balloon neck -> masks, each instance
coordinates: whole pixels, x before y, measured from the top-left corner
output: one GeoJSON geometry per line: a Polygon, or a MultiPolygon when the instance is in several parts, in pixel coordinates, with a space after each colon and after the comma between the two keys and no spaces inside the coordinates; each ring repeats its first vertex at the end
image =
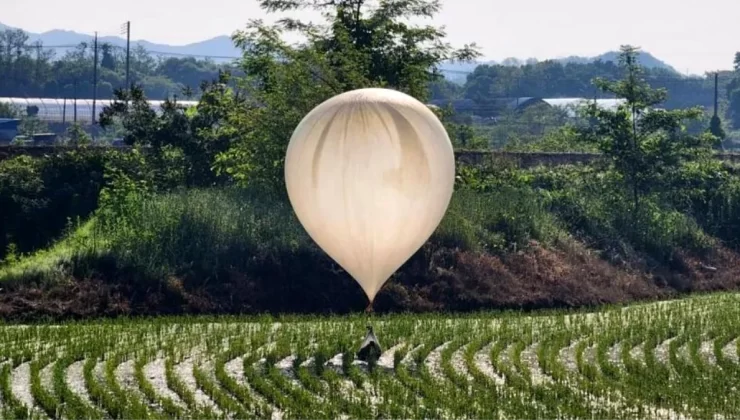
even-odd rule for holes
{"type": "Polygon", "coordinates": [[[365,313],[373,313],[373,302],[371,301],[368,305],[365,310],[365,313]]]}

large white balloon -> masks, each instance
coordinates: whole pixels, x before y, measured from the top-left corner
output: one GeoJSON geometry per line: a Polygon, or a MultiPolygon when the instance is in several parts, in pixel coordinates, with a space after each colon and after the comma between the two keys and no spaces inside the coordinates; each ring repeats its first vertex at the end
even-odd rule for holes
{"type": "Polygon", "coordinates": [[[445,129],[433,112],[415,98],[394,90],[373,88],[355,90],[338,95],[317,106],[303,119],[293,133],[287,151],[285,165],[285,178],[288,195],[297,217],[313,240],[360,284],[371,302],[388,278],[423,245],[437,227],[448,207],[454,187],[455,165],[453,149],[445,129]]]}

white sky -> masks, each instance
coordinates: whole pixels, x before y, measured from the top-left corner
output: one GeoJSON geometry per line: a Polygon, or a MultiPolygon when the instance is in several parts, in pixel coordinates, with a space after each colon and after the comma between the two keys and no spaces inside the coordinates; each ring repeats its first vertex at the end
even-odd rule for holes
{"type": "MultiPolygon", "coordinates": [[[[433,23],[446,26],[449,41],[456,45],[475,41],[481,46],[486,59],[502,60],[507,57],[546,59],[570,55],[593,56],[627,43],[639,46],[683,72],[697,73],[731,68],[734,53],[740,49],[740,26],[736,23],[740,12],[740,0],[707,0],[690,3],[686,0],[620,0],[616,2],[600,0],[527,0],[507,1],[485,0],[444,0],[444,8],[433,23]]],[[[132,20],[132,38],[176,45],[191,43],[220,35],[228,35],[244,26],[249,19],[258,18],[272,19],[259,8],[257,0],[0,0],[0,22],[34,32],[63,29],[86,33],[97,31],[102,35],[116,35],[123,21],[132,20]]]]}

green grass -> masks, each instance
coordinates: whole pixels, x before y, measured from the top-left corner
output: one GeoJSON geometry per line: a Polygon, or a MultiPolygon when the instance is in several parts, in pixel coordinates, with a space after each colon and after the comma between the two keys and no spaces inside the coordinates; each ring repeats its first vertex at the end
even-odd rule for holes
{"type": "Polygon", "coordinates": [[[740,328],[740,294],[714,294],[674,301],[605,309],[590,313],[545,312],[528,315],[513,313],[476,313],[463,316],[431,315],[356,316],[342,317],[293,316],[280,318],[258,317],[169,317],[0,327],[0,360],[14,360],[0,369],[4,416],[14,417],[28,409],[53,415],[61,410],[93,418],[132,416],[139,418],[210,418],[233,415],[243,418],[343,418],[575,418],[738,418],[740,406],[730,390],[740,385],[740,366],[737,341],[740,328]],[[367,322],[373,324],[384,349],[399,348],[401,353],[387,356],[373,371],[343,355],[336,366],[325,363],[336,355],[357,349],[367,322]],[[85,362],[83,393],[66,378],[72,360],[85,362]],[[14,371],[22,363],[30,363],[32,378],[27,384],[19,383],[14,371]],[[151,384],[156,378],[164,381],[181,402],[176,404],[151,384]],[[37,370],[50,363],[55,363],[53,383],[41,381],[37,370]],[[16,391],[26,385],[34,398],[34,407],[25,407],[16,391]],[[299,361],[282,370],[274,364],[291,355],[300,356],[299,361]],[[142,374],[156,359],[163,368],[149,376],[142,374]],[[193,367],[184,373],[179,366],[186,361],[193,367]],[[495,375],[507,378],[503,384],[494,379],[495,375]],[[132,364],[128,374],[120,366],[132,364]]]}
{"type": "Polygon", "coordinates": [[[17,256],[6,256],[4,263],[0,264],[0,281],[32,279],[51,279],[56,276],[63,275],[66,268],[69,268],[76,258],[84,254],[104,252],[107,248],[109,243],[96,226],[96,222],[94,218],[80,224],[72,230],[62,239],[50,247],[27,255],[17,256]]]}
{"type": "MultiPolygon", "coordinates": [[[[378,301],[379,309],[424,311],[436,308],[467,310],[495,307],[529,307],[580,305],[624,301],[636,295],[646,299],[690,290],[692,278],[671,278],[697,259],[714,266],[731,267],[732,254],[716,264],[710,256],[724,242],[706,232],[693,217],[672,207],[657,195],[642,197],[640,215],[634,216],[630,201],[611,174],[594,169],[573,167],[556,169],[541,168],[526,171],[507,168],[487,173],[460,170],[460,181],[446,215],[426,245],[398,271],[378,301]],[[632,292],[626,278],[644,271],[669,278],[656,289],[647,279],[632,292]],[[561,283],[574,290],[563,300],[561,283]],[[579,272],[591,273],[581,288],[579,272]],[[614,264],[610,267],[596,260],[600,257],[614,264]],[[497,289],[510,290],[509,295],[495,294],[497,289]],[[552,279],[533,286],[536,278],[552,279]],[[599,272],[593,273],[593,265],[600,264],[599,272]]],[[[40,290],[56,297],[65,285],[84,279],[99,297],[94,313],[209,312],[350,312],[367,303],[357,285],[308,237],[287,200],[278,193],[247,189],[223,188],[185,190],[117,204],[122,208],[105,207],[50,248],[29,255],[15,256],[0,264],[0,281],[22,294],[30,287],[51,285],[40,290]]],[[[72,296],[60,312],[42,305],[35,313],[64,316],[87,309],[72,296]]],[[[708,289],[726,286],[727,280],[719,277],[716,284],[702,284],[708,289]]],[[[53,308],[55,297],[44,299],[53,308]]]]}
{"type": "MultiPolygon", "coordinates": [[[[132,267],[143,276],[161,279],[184,271],[193,272],[202,277],[217,276],[223,268],[248,269],[249,257],[320,252],[298,222],[289,203],[274,196],[237,189],[214,189],[210,190],[194,190],[157,196],[138,205],[118,222],[104,223],[96,216],[69,231],[65,237],[49,248],[25,256],[12,256],[0,265],[0,281],[30,279],[45,279],[51,281],[64,277],[77,268],[74,264],[85,264],[101,256],[113,257],[120,266],[132,267]]],[[[510,189],[501,194],[494,192],[480,193],[463,189],[455,192],[448,212],[430,241],[443,246],[485,252],[503,252],[524,247],[531,238],[549,243],[564,233],[557,221],[531,192],[510,189]]]]}

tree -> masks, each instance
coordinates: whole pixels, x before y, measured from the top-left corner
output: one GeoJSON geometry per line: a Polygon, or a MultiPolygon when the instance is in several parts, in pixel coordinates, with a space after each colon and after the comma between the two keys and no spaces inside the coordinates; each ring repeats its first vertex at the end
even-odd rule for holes
{"type": "Polygon", "coordinates": [[[197,60],[191,57],[186,58],[167,58],[159,63],[156,70],[157,75],[166,77],[173,82],[195,89],[199,87],[201,82],[213,80],[218,78],[219,70],[219,66],[211,62],[204,60],[197,60]]]}
{"type": "Polygon", "coordinates": [[[193,97],[194,93],[193,89],[189,86],[184,86],[182,90],[182,95],[188,100],[189,100],[193,97]]]}
{"type": "Polygon", "coordinates": [[[0,89],[4,90],[13,88],[16,92],[26,84],[27,76],[33,73],[28,65],[30,61],[26,50],[24,47],[28,40],[28,35],[21,30],[6,30],[0,33],[0,71],[3,75],[0,78],[0,89]]]}
{"type": "Polygon", "coordinates": [[[125,132],[124,141],[127,145],[142,146],[150,146],[155,160],[164,168],[173,163],[172,157],[180,154],[182,158],[182,168],[176,168],[184,173],[186,186],[212,186],[220,179],[211,169],[216,155],[227,150],[231,133],[218,128],[223,126],[227,111],[236,107],[235,103],[238,99],[228,85],[230,74],[222,73],[216,81],[201,83],[201,98],[196,108],[186,109],[174,100],[166,100],[162,105],[159,115],[152,110],[141,87],[134,85],[131,90],[117,90],[112,104],[104,109],[100,117],[100,125],[104,128],[113,127],[119,122],[125,132]]]}
{"type": "Polygon", "coordinates": [[[740,89],[734,89],[730,94],[729,103],[729,107],[728,111],[730,115],[730,119],[733,127],[736,129],[740,128],[740,89]]]}
{"type": "Polygon", "coordinates": [[[69,144],[73,146],[86,146],[91,144],[92,140],[91,136],[87,133],[79,123],[76,122],[66,129],[66,139],[69,144]]]}
{"type": "Polygon", "coordinates": [[[687,133],[684,122],[701,117],[703,111],[699,108],[666,111],[654,107],[666,100],[666,91],[662,89],[652,89],[642,77],[642,70],[637,61],[638,48],[623,45],[620,56],[620,63],[624,72],[624,78],[616,82],[597,78],[594,83],[603,91],[626,101],[615,110],[605,110],[592,103],[585,112],[593,121],[591,126],[581,130],[582,140],[594,145],[608,157],[614,170],[621,176],[631,196],[634,220],[640,216],[640,198],[646,194],[667,189],[678,175],[683,163],[709,156],[716,138],[708,134],[694,136],[687,133]]]}
{"type": "Polygon", "coordinates": [[[271,27],[258,20],[250,22],[246,30],[235,34],[235,43],[245,51],[240,65],[246,75],[241,84],[246,92],[246,99],[230,112],[228,126],[220,128],[238,136],[227,153],[219,155],[215,166],[223,173],[227,173],[240,182],[276,184],[281,178],[285,148],[292,132],[302,118],[315,106],[334,95],[353,89],[368,87],[389,87],[405,92],[423,101],[429,96],[429,84],[442,78],[437,65],[446,60],[469,60],[478,55],[475,45],[468,45],[457,51],[444,42],[445,32],[432,26],[416,26],[409,24],[409,20],[433,17],[440,9],[440,0],[381,0],[372,3],[366,0],[261,0],[260,5],[268,13],[313,9],[322,13],[326,23],[319,25],[286,18],[271,27]],[[297,46],[289,45],[282,37],[287,32],[298,32],[307,41],[297,46]]]}
{"type": "Polygon", "coordinates": [[[34,115],[28,115],[26,116],[22,116],[19,124],[18,131],[20,135],[27,136],[32,136],[39,133],[44,133],[48,131],[48,127],[46,123],[34,115]]]}
{"type": "Polygon", "coordinates": [[[17,107],[12,104],[3,102],[0,105],[0,118],[7,118],[16,119],[21,117],[21,110],[17,107]]]}
{"type": "Polygon", "coordinates": [[[156,69],[156,61],[141,44],[137,44],[135,48],[133,48],[130,59],[130,65],[132,74],[139,76],[146,75],[150,75],[154,73],[156,69]]]}
{"type": "Polygon", "coordinates": [[[710,122],[709,132],[721,141],[726,138],[726,134],[722,126],[722,122],[718,115],[713,115],[710,122]]]}
{"type": "MultiPolygon", "coordinates": [[[[12,30],[0,31],[0,97],[19,97],[92,98],[92,87],[94,51],[89,43],[83,42],[56,57],[53,49],[45,48],[38,42],[30,46],[28,35],[22,31],[12,30]]],[[[202,81],[217,79],[219,70],[230,68],[230,64],[218,64],[211,61],[192,58],[174,58],[158,61],[142,45],[136,45],[131,58],[132,81],[140,85],[151,99],[164,99],[180,92],[184,85],[196,91],[202,81]]],[[[120,50],[108,43],[101,43],[100,50],[98,80],[98,98],[109,98],[115,88],[124,87],[126,67],[120,65],[123,59],[120,50]]]]}
{"type": "Polygon", "coordinates": [[[727,98],[729,102],[729,106],[727,110],[727,115],[733,128],[737,129],[740,128],[740,52],[736,52],[734,59],[734,76],[726,86],[727,98]]]}
{"type": "Polygon", "coordinates": [[[157,149],[162,146],[157,135],[158,127],[157,115],[148,102],[143,90],[138,86],[134,86],[129,90],[117,89],[114,93],[114,101],[103,109],[99,117],[99,124],[104,128],[114,126],[116,119],[120,121],[126,132],[124,142],[128,145],[142,145],[151,146],[157,149]]]}
{"type": "Polygon", "coordinates": [[[102,51],[101,67],[107,69],[114,71],[116,70],[116,61],[115,57],[112,52],[112,45],[108,43],[103,43],[101,47],[102,51]]]}
{"type": "MultiPolygon", "coordinates": [[[[593,78],[600,77],[614,80],[621,77],[621,69],[615,62],[598,60],[587,63],[564,63],[552,60],[532,62],[520,67],[500,65],[480,65],[467,78],[464,88],[464,97],[475,101],[477,113],[483,116],[489,116],[501,111],[491,104],[498,98],[535,97],[545,98],[572,97],[593,98],[597,93],[592,82],[593,78]]],[[[675,109],[699,105],[710,107],[713,103],[713,84],[709,77],[684,77],[664,69],[652,68],[644,70],[643,76],[652,86],[665,88],[671,93],[662,106],[668,109],[675,109]]]]}
{"type": "Polygon", "coordinates": [[[565,109],[550,106],[546,104],[537,104],[528,106],[522,110],[510,109],[500,112],[497,123],[488,130],[489,141],[494,148],[505,147],[510,144],[517,145],[540,142],[549,133],[570,124],[573,120],[565,109]]]}
{"type": "Polygon", "coordinates": [[[442,79],[435,81],[430,84],[430,99],[436,99],[447,100],[456,99],[462,91],[462,87],[446,79],[442,79]]]}

